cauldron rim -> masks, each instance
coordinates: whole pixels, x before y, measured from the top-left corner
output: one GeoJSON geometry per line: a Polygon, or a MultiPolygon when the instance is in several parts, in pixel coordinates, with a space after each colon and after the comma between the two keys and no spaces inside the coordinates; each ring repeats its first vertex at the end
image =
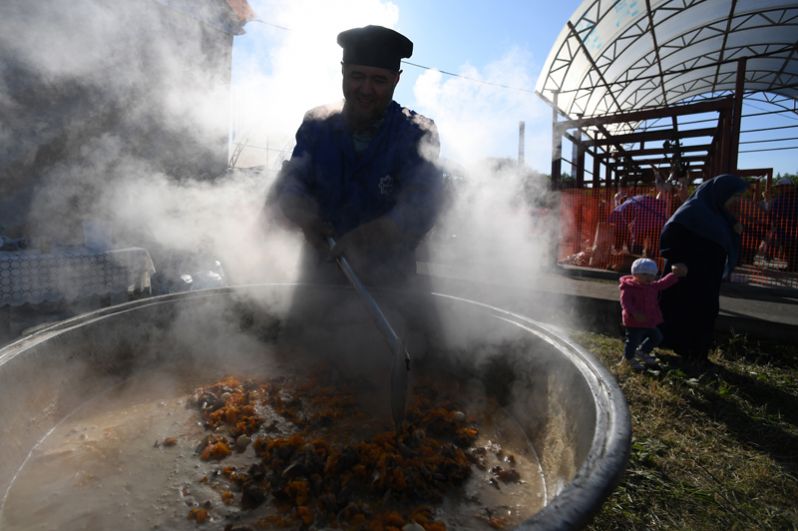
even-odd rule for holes
{"type": "MultiPolygon", "coordinates": [[[[516,528],[526,530],[553,530],[578,529],[584,527],[599,510],[603,502],[621,479],[629,457],[631,437],[631,420],[625,398],[613,375],[592,355],[568,338],[557,327],[537,321],[523,315],[478,301],[444,293],[432,292],[433,296],[480,308],[543,339],[569,358],[590,388],[596,410],[596,424],[588,453],[572,479],[542,509],[516,528]]],[[[153,296],[88,312],[41,328],[0,348],[0,371],[4,364],[33,347],[70,330],[114,316],[149,307],[196,299],[216,298],[223,295],[246,294],[249,290],[268,288],[336,289],[351,291],[347,286],[292,283],[259,283],[207,289],[153,296]]]]}

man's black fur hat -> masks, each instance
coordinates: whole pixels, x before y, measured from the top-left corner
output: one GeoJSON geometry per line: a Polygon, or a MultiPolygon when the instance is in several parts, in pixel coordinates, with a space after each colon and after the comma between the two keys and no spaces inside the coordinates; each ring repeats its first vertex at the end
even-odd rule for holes
{"type": "Polygon", "coordinates": [[[337,38],[337,42],[343,49],[343,64],[355,64],[383,68],[399,72],[401,59],[411,57],[413,50],[413,42],[398,32],[381,26],[370,25],[364,27],[351,29],[341,32],[337,38]]]}

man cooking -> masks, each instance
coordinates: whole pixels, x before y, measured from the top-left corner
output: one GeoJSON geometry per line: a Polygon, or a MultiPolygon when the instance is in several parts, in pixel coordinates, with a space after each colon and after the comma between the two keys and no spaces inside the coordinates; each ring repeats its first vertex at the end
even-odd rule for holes
{"type": "Polygon", "coordinates": [[[386,317],[414,359],[425,357],[440,328],[425,275],[416,275],[415,249],[437,219],[443,196],[443,174],[436,164],[440,147],[435,123],[391,100],[401,74],[400,59],[412,56],[413,43],[398,32],[375,25],[341,31],[336,41],[343,49],[342,74],[343,102],[309,110],[296,134],[296,145],[290,159],[285,162],[269,195],[268,205],[304,234],[305,244],[301,264],[300,284],[280,334],[289,342],[303,346],[303,351],[322,353],[348,374],[375,375],[383,388],[387,374],[391,375],[391,405],[403,402],[400,390],[405,385],[392,385],[406,368],[395,363],[398,356],[384,356],[376,329],[362,313],[364,305],[337,290],[309,289],[301,284],[346,283],[333,258],[343,254],[361,281],[371,286],[394,289],[376,293],[386,317]],[[328,248],[328,236],[337,241],[333,249],[328,248]]]}
{"type": "Polygon", "coordinates": [[[268,199],[290,223],[301,229],[308,244],[303,254],[303,282],[342,282],[342,278],[330,256],[345,255],[363,281],[370,284],[397,286],[415,275],[415,248],[435,222],[441,202],[443,177],[436,163],[439,151],[437,131],[433,121],[399,105],[391,99],[401,76],[400,61],[412,55],[413,43],[398,32],[379,26],[368,26],[341,31],[336,41],[343,49],[342,73],[343,103],[314,108],[307,112],[296,134],[296,144],[290,160],[285,162],[268,199]],[[331,235],[337,242],[331,253],[326,240],[331,235]]]}

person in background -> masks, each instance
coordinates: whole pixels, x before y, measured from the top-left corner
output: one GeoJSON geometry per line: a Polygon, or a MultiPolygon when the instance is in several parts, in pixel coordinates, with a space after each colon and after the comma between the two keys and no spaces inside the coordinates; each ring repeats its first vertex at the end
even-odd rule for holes
{"type": "Polygon", "coordinates": [[[683,264],[675,264],[671,266],[671,272],[657,281],[658,268],[656,262],[647,258],[639,258],[632,263],[631,275],[621,276],[619,286],[623,325],[625,329],[624,361],[634,370],[643,370],[642,360],[646,367],[653,369],[659,369],[658,361],[650,353],[662,342],[663,336],[658,327],[664,320],[659,307],[658,298],[660,292],[670,287],[687,274],[687,267],[683,264]]]}
{"type": "Polygon", "coordinates": [[[668,204],[667,209],[668,217],[680,206],[686,201],[689,195],[689,178],[686,173],[673,169],[664,181],[664,187],[666,192],[664,195],[668,204]]]}
{"type": "Polygon", "coordinates": [[[690,181],[687,176],[680,176],[675,179],[674,184],[675,189],[674,200],[674,208],[678,208],[680,206],[688,199],[689,195],[689,189],[690,181]]]}
{"type": "Polygon", "coordinates": [[[663,345],[671,348],[681,356],[686,369],[701,372],[710,366],[708,355],[713,345],[715,321],[719,312],[719,300],[721,283],[731,272],[738,260],[742,227],[735,217],[740,198],[749,185],[741,178],[731,174],[723,174],[701,184],[682,206],[671,217],[663,229],[660,240],[660,253],[666,259],[665,268],[669,269],[673,264],[684,263],[690,272],[688,277],[660,295],[660,305],[664,320],[662,327],[664,338],[663,345]]]}
{"type": "MultiPolygon", "coordinates": [[[[626,247],[631,254],[639,255],[643,254],[650,255],[656,254],[656,241],[664,224],[668,217],[666,212],[667,204],[665,199],[666,187],[662,181],[656,181],[655,188],[657,192],[656,196],[641,194],[625,199],[610,213],[608,221],[616,226],[616,239],[615,246],[618,251],[626,247]]],[[[617,193],[616,203],[619,199],[617,193]]]]}
{"type": "Polygon", "coordinates": [[[789,177],[782,177],[775,182],[773,199],[765,202],[765,209],[768,213],[769,233],[764,245],[765,255],[768,260],[777,254],[781,254],[786,259],[788,271],[796,271],[798,267],[798,195],[795,184],[789,177]]]}
{"type": "Polygon", "coordinates": [[[341,31],[336,41],[343,49],[342,74],[343,102],[313,109],[307,112],[296,134],[296,144],[291,157],[283,166],[269,195],[268,203],[275,205],[288,221],[303,232],[307,244],[303,260],[303,280],[314,282],[340,282],[342,278],[331,258],[326,239],[331,236],[337,241],[331,256],[345,255],[365,283],[396,286],[416,274],[415,248],[436,221],[442,199],[443,176],[436,163],[439,151],[438,133],[433,121],[401,106],[392,99],[401,74],[400,60],[412,55],[413,43],[398,32],[378,25],[341,31]]]}

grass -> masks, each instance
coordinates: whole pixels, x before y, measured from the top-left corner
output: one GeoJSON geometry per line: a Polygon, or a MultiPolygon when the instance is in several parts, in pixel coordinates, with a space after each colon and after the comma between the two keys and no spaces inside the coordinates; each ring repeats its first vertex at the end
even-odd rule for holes
{"type": "MultiPolygon", "coordinates": [[[[693,378],[678,370],[664,371],[657,375],[633,372],[625,366],[618,365],[623,347],[621,339],[593,333],[579,332],[574,336],[586,349],[596,354],[615,375],[627,399],[632,419],[632,439],[630,459],[624,476],[588,529],[642,529],[705,530],[798,529],[798,346],[759,341],[735,334],[721,340],[710,358],[717,366],[716,372],[693,378]]],[[[674,359],[669,351],[663,350],[657,354],[663,360],[674,359]]]]}

